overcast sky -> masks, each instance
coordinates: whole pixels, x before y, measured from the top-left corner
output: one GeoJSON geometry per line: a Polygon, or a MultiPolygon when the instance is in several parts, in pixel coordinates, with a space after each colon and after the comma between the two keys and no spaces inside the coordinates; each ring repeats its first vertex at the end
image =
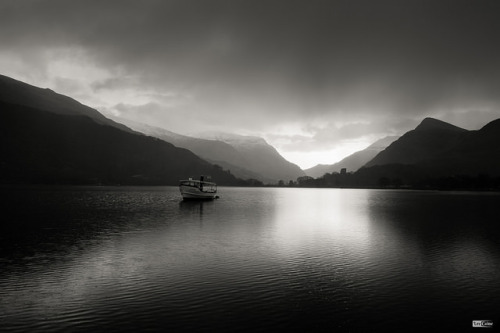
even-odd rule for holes
{"type": "Polygon", "coordinates": [[[216,130],[263,136],[288,159],[302,167],[310,167],[318,163],[332,163],[386,135],[401,134],[415,127],[427,115],[470,129],[478,129],[489,121],[500,117],[500,0],[338,1],[249,0],[111,1],[61,1],[0,0],[0,73],[68,95],[102,112],[158,126],[183,134],[199,131],[216,130]]]}

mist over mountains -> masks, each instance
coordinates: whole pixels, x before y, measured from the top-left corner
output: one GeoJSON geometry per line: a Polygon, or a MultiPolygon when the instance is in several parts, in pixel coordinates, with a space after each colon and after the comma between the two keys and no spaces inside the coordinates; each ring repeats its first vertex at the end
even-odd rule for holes
{"type": "Polygon", "coordinates": [[[124,121],[125,124],[106,118],[98,111],[48,89],[43,89],[0,75],[0,183],[163,185],[174,185],[181,179],[209,174],[220,185],[243,185],[286,184],[290,186],[349,187],[464,188],[499,188],[500,182],[500,119],[494,120],[478,130],[467,130],[433,118],[426,118],[414,129],[399,137],[387,137],[333,165],[315,167],[304,171],[284,158],[262,138],[224,133],[205,133],[197,137],[185,136],[160,128],[124,121]],[[339,175],[341,167],[349,171],[339,175]]]}
{"type": "Polygon", "coordinates": [[[399,137],[397,136],[389,136],[379,140],[362,150],[354,153],[346,157],[337,163],[325,165],[320,164],[308,169],[303,170],[307,175],[315,178],[323,176],[325,173],[340,172],[341,169],[345,168],[349,172],[355,172],[371,160],[399,137]]]}
{"type": "Polygon", "coordinates": [[[443,176],[448,175],[467,174],[471,175],[486,174],[493,176],[500,176],[500,146],[496,143],[500,142],[500,119],[490,122],[479,130],[469,131],[436,119],[426,118],[413,130],[405,134],[365,165],[365,167],[389,165],[393,164],[414,165],[427,170],[434,175],[443,176]]]}
{"type": "Polygon", "coordinates": [[[299,167],[285,160],[275,149],[260,138],[218,133],[219,139],[209,139],[184,136],[167,130],[125,121],[108,119],[96,110],[84,105],[73,99],[50,90],[37,87],[0,75],[0,124],[2,142],[0,152],[3,156],[0,168],[2,183],[115,184],[177,184],[178,180],[203,174],[210,175],[221,185],[276,184],[279,180],[290,181],[305,174],[299,167]]]}
{"type": "Polygon", "coordinates": [[[383,150],[356,172],[346,176],[339,182],[339,177],[329,174],[318,180],[309,182],[308,186],[328,186],[332,185],[350,187],[398,187],[421,188],[456,189],[488,189],[500,187],[500,148],[498,144],[500,140],[500,118],[487,124],[478,130],[466,130],[433,118],[426,118],[413,130],[406,133],[383,150]]]}
{"type": "Polygon", "coordinates": [[[280,180],[289,181],[305,175],[305,173],[296,165],[283,158],[276,150],[263,139],[259,137],[247,136],[218,132],[210,132],[200,133],[198,137],[181,135],[164,129],[139,123],[124,119],[117,119],[131,128],[135,130],[171,143],[178,147],[189,149],[197,155],[210,162],[219,165],[228,170],[237,177],[243,179],[255,179],[264,183],[271,184],[276,184],[280,180]]]}
{"type": "Polygon", "coordinates": [[[280,180],[287,182],[298,178],[305,175],[304,171],[299,167],[283,158],[274,147],[270,145],[262,138],[254,136],[244,136],[235,134],[216,132],[207,132],[200,134],[202,138],[211,139],[224,142],[232,146],[240,153],[243,158],[236,166],[248,169],[268,179],[273,183],[277,183],[280,180]]]}
{"type": "Polygon", "coordinates": [[[81,184],[175,185],[181,179],[203,174],[212,175],[220,184],[237,185],[243,182],[218,166],[208,163],[188,150],[176,147],[170,143],[135,132],[123,125],[108,119],[95,110],[83,105],[72,99],[49,90],[38,88],[1,75],[0,80],[0,153],[2,160],[0,167],[0,183],[81,184]]]}

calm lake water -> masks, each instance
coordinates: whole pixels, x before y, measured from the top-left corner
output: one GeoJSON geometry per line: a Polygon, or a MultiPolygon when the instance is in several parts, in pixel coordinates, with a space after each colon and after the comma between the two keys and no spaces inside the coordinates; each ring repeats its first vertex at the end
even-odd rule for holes
{"type": "Polygon", "coordinates": [[[0,230],[0,331],[161,331],[278,331],[397,331],[422,330],[463,331],[472,330],[472,320],[494,320],[495,326],[500,326],[500,229],[499,220],[500,195],[496,193],[476,193],[372,190],[268,188],[219,188],[221,199],[210,202],[182,202],[177,187],[99,187],[23,188],[3,187],[2,192],[2,220],[0,230]]]}

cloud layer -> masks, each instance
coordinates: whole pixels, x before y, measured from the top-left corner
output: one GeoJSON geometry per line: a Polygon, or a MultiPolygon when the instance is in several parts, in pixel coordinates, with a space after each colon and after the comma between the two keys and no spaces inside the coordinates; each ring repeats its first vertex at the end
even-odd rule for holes
{"type": "Polygon", "coordinates": [[[30,0],[24,1],[3,1],[0,5],[0,69],[3,73],[37,84],[44,84],[106,111],[163,126],[174,131],[187,132],[191,130],[218,129],[272,135],[289,135],[291,145],[281,147],[298,150],[302,147],[335,145],[342,141],[408,130],[426,115],[455,120],[456,125],[477,129],[481,121],[500,117],[500,46],[498,42],[500,5],[497,1],[428,1],[295,1],[291,0],[251,1],[234,0],[188,1],[98,1],[30,0]],[[301,128],[304,140],[299,140],[301,133],[289,134],[290,128],[301,128]]]}

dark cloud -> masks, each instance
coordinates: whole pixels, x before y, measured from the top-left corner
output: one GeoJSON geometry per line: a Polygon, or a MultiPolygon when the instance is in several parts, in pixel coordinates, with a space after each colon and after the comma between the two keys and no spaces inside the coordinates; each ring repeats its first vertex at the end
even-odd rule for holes
{"type": "MultiPolygon", "coordinates": [[[[493,0],[454,0],[366,1],[354,0],[306,1],[282,0],[260,1],[227,0],[195,1],[184,0],[174,1],[104,1],[25,0],[0,2],[0,41],[4,54],[20,54],[26,66],[34,71],[43,66],[48,51],[76,47],[85,53],[87,62],[108,72],[110,76],[93,82],[91,87],[96,93],[116,89],[135,89],[143,94],[190,96],[190,106],[180,102],[179,112],[208,112],[217,118],[225,117],[230,125],[241,128],[248,126],[256,129],[286,121],[297,122],[326,117],[324,122],[373,123],[382,117],[420,120],[424,116],[446,115],[450,119],[473,112],[498,116],[500,102],[500,44],[497,40],[500,32],[500,2],[493,0]]],[[[352,128],[344,131],[344,138],[360,131],[352,128]]],[[[160,113],[161,103],[152,112],[160,113]]]]}

